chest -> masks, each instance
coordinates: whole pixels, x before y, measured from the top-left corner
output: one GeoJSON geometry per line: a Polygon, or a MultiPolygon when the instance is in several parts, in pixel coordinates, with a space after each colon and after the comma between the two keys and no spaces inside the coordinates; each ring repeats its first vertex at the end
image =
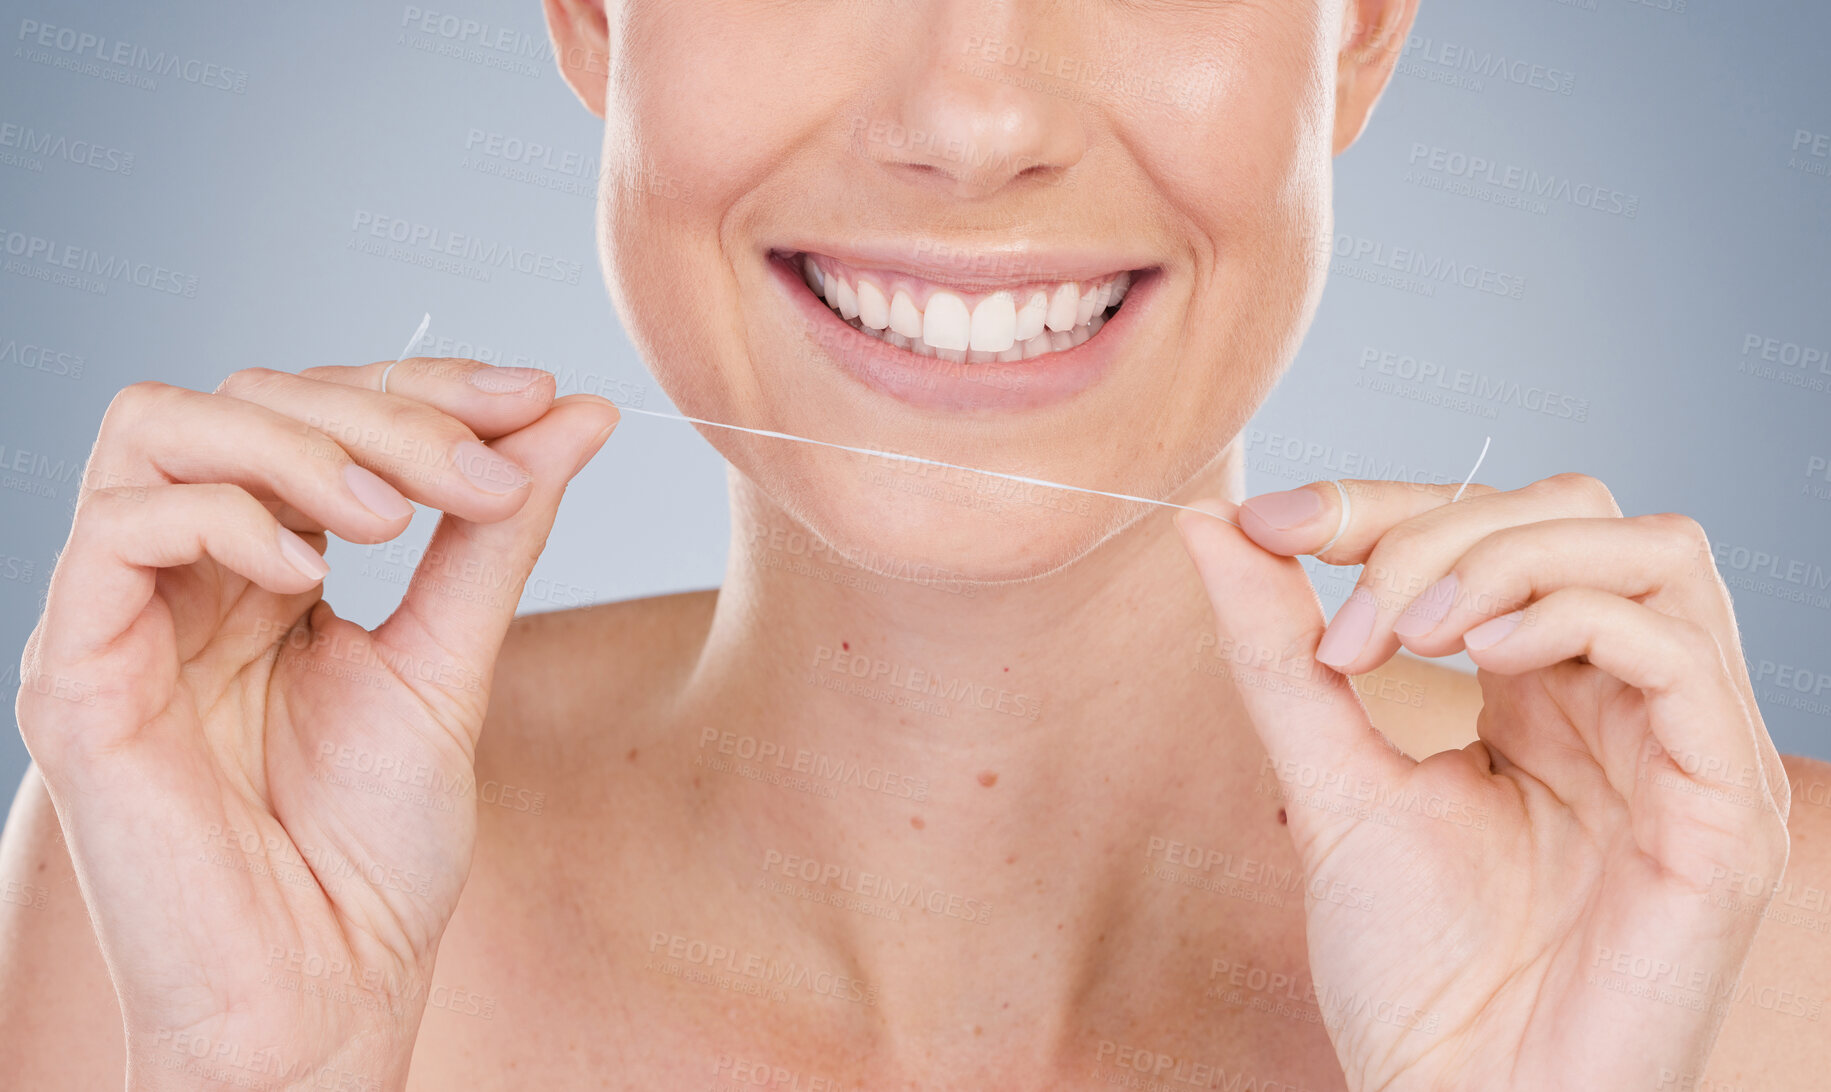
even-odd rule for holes
{"type": "Polygon", "coordinates": [[[882,1089],[1227,1089],[1233,1092],[1334,1092],[1343,1086],[1317,998],[1303,969],[1301,936],[1288,934],[1274,914],[1223,935],[1197,933],[1173,955],[1151,945],[1115,944],[1112,961],[1091,971],[1071,1025],[1048,1030],[1021,1019],[1001,1023],[990,997],[953,1022],[943,1018],[910,1035],[861,984],[824,968],[777,963],[711,937],[646,937],[634,921],[653,916],[653,907],[629,905],[626,928],[585,925],[563,898],[515,898],[483,877],[475,877],[442,948],[437,977],[430,987],[410,1085],[415,1092],[449,1089],[684,1089],[702,1092],[760,1088],[774,1092],[858,1092],[882,1089]]]}

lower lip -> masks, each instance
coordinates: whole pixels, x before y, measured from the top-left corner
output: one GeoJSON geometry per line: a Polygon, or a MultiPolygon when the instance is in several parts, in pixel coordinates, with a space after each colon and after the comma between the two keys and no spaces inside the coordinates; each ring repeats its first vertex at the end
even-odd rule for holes
{"type": "Polygon", "coordinates": [[[815,347],[836,362],[841,370],[871,389],[917,408],[940,410],[1030,410],[1062,403],[1096,384],[1108,372],[1134,327],[1140,323],[1157,280],[1156,270],[1134,274],[1123,305],[1083,344],[1026,360],[977,364],[952,362],[909,352],[853,328],[809,290],[797,265],[782,255],[771,255],[768,261],[778,282],[804,322],[804,330],[815,347]]]}

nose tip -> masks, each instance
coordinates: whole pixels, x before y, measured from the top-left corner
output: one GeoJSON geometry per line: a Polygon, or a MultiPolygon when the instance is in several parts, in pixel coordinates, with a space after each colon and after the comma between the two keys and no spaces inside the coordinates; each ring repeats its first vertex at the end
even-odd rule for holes
{"type": "Polygon", "coordinates": [[[963,71],[944,58],[934,58],[916,71],[859,126],[864,153],[888,171],[914,183],[936,186],[958,199],[979,199],[1027,181],[1056,182],[1081,159],[1088,148],[1085,129],[1073,105],[1061,97],[989,76],[963,71]]]}

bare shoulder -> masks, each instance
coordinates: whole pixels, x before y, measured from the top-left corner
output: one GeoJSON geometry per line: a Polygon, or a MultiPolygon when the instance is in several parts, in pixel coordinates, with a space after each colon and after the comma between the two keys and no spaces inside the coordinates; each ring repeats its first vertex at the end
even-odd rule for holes
{"type": "Polygon", "coordinates": [[[74,871],[55,810],[37,767],[29,765],[0,836],[0,1073],[5,1073],[10,1087],[79,1090],[121,1089],[125,1066],[125,1045],[119,1007],[74,871]]]}
{"type": "MultiPolygon", "coordinates": [[[[1791,842],[1788,864],[1765,911],[1753,950],[1732,996],[1723,999],[1728,1011],[1715,1052],[1702,1081],[1675,1084],[1674,1088],[1800,1092],[1825,1088],[1827,1025],[1831,1020],[1831,763],[1796,756],[1782,756],[1792,792],[1788,824],[1791,842]]],[[[1735,893],[1751,894],[1765,889],[1764,878],[1729,876],[1724,883],[1735,893]]]]}

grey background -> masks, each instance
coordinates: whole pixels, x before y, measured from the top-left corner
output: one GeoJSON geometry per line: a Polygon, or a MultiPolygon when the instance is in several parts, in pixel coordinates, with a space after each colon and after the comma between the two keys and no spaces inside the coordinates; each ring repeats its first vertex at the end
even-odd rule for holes
{"type": "MultiPolygon", "coordinates": [[[[1460,478],[1491,434],[1483,481],[1509,488],[1566,469],[1608,481],[1626,512],[1683,511],[1704,523],[1732,590],[1766,719],[1782,750],[1831,758],[1831,365],[1831,23],[1831,6],[1815,2],[1428,0],[1369,133],[1338,162],[1335,275],[1299,361],[1252,426],[1253,492],[1325,477],[1460,478]],[[1556,195],[1526,208],[1455,190],[1454,156],[1483,156],[1499,180],[1511,169],[1602,190],[1602,210],[1556,195]],[[1519,291],[1517,300],[1416,274],[1446,259],[1519,291]],[[1492,74],[1497,57],[1525,83],[1492,74]]],[[[538,4],[444,0],[436,5],[125,5],[6,2],[0,68],[0,543],[0,690],[17,690],[17,662],[68,526],[82,463],[113,392],[144,377],[208,391],[229,371],[255,364],[282,369],[393,358],[424,311],[434,314],[430,352],[550,368],[562,386],[665,409],[604,296],[591,238],[598,128],[552,70],[538,4]],[[495,269],[488,282],[357,251],[361,215],[394,216],[502,242],[583,266],[576,285],[495,269]],[[13,252],[36,237],[196,278],[189,297],[112,279],[101,294],[40,279],[54,267],[13,252]],[[179,57],[186,70],[124,82],[131,69],[32,44],[31,20],[179,57]],[[533,165],[467,149],[473,130],[554,149],[533,165]],[[424,7],[487,26],[466,43],[404,23],[424,7]],[[221,66],[228,89],[184,78],[194,62],[221,66]]],[[[722,461],[688,426],[633,416],[571,490],[522,607],[531,611],[715,585],[722,577],[727,532],[722,461]]],[[[397,546],[332,545],[330,597],[342,615],[373,625],[390,610],[436,517],[424,510],[397,546]]],[[[0,784],[8,797],[27,761],[7,700],[0,721],[0,784]]],[[[1353,571],[1316,574],[1331,610],[1352,585],[1353,571]]]]}

